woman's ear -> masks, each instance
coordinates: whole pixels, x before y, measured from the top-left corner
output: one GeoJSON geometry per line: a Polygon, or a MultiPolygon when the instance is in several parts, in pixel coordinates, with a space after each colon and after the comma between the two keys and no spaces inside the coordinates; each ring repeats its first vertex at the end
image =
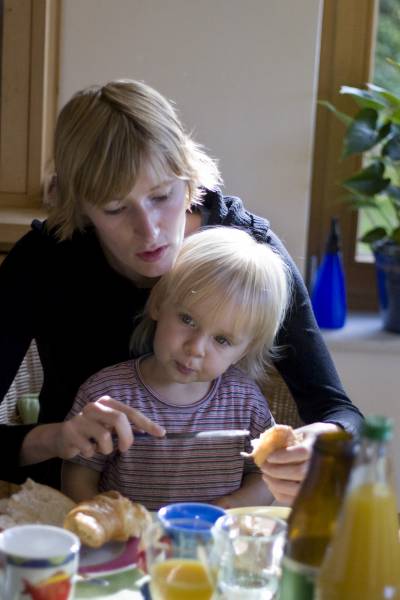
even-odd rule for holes
{"type": "Polygon", "coordinates": [[[151,302],[148,309],[148,314],[151,319],[155,321],[157,321],[159,317],[160,309],[159,303],[155,301],[151,302]]]}

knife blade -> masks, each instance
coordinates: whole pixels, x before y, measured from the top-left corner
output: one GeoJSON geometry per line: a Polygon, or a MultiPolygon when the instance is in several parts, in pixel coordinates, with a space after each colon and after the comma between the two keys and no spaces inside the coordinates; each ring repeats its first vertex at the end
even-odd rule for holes
{"type": "Polygon", "coordinates": [[[167,432],[165,436],[161,438],[159,438],[152,436],[146,432],[133,432],[135,437],[141,438],[146,437],[151,437],[155,440],[172,439],[197,439],[220,438],[246,437],[250,435],[249,430],[241,429],[227,429],[225,430],[214,430],[191,432],[167,432]]]}

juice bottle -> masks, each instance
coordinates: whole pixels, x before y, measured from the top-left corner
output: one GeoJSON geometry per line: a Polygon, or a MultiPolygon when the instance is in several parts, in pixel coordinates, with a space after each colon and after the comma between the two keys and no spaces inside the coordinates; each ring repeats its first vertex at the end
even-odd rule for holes
{"type": "Polygon", "coordinates": [[[316,438],[308,472],[293,506],[289,519],[285,554],[282,564],[282,575],[279,593],[279,600],[312,600],[314,596],[314,582],[328,543],[331,538],[336,520],[344,495],[355,454],[355,445],[351,435],[344,431],[323,433],[316,438]]]}
{"type": "Polygon", "coordinates": [[[388,458],[388,442],[392,436],[393,429],[392,422],[387,417],[368,417],[364,423],[360,453],[351,475],[341,515],[331,544],[326,554],[317,582],[317,600],[380,600],[400,598],[400,550],[396,498],[390,479],[390,466],[388,458]]]}

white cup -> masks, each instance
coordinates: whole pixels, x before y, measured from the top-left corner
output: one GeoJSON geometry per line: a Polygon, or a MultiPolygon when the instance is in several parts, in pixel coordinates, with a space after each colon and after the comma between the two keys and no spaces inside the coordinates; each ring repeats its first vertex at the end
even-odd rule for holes
{"type": "Polygon", "coordinates": [[[23,525],[10,528],[0,533],[0,549],[3,571],[0,583],[0,599],[5,600],[26,600],[30,598],[45,597],[55,597],[59,600],[72,600],[74,590],[74,579],[78,569],[80,542],[76,535],[59,527],[40,525],[23,525]],[[50,596],[52,590],[55,596],[50,596]]]}

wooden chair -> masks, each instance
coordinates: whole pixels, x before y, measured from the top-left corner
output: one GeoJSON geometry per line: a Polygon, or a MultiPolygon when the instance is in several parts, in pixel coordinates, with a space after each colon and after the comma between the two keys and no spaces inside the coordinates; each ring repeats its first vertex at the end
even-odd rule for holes
{"type": "Polygon", "coordinates": [[[268,379],[266,383],[260,386],[268,402],[271,412],[275,419],[276,423],[280,423],[290,425],[294,428],[304,425],[298,413],[297,406],[284,380],[276,369],[271,368],[268,372],[268,379]]]}
{"type": "Polygon", "coordinates": [[[40,392],[43,380],[43,374],[40,360],[35,342],[32,342],[12,384],[0,405],[0,423],[19,424],[20,420],[17,410],[17,401],[23,394],[31,394],[40,392]]]}

